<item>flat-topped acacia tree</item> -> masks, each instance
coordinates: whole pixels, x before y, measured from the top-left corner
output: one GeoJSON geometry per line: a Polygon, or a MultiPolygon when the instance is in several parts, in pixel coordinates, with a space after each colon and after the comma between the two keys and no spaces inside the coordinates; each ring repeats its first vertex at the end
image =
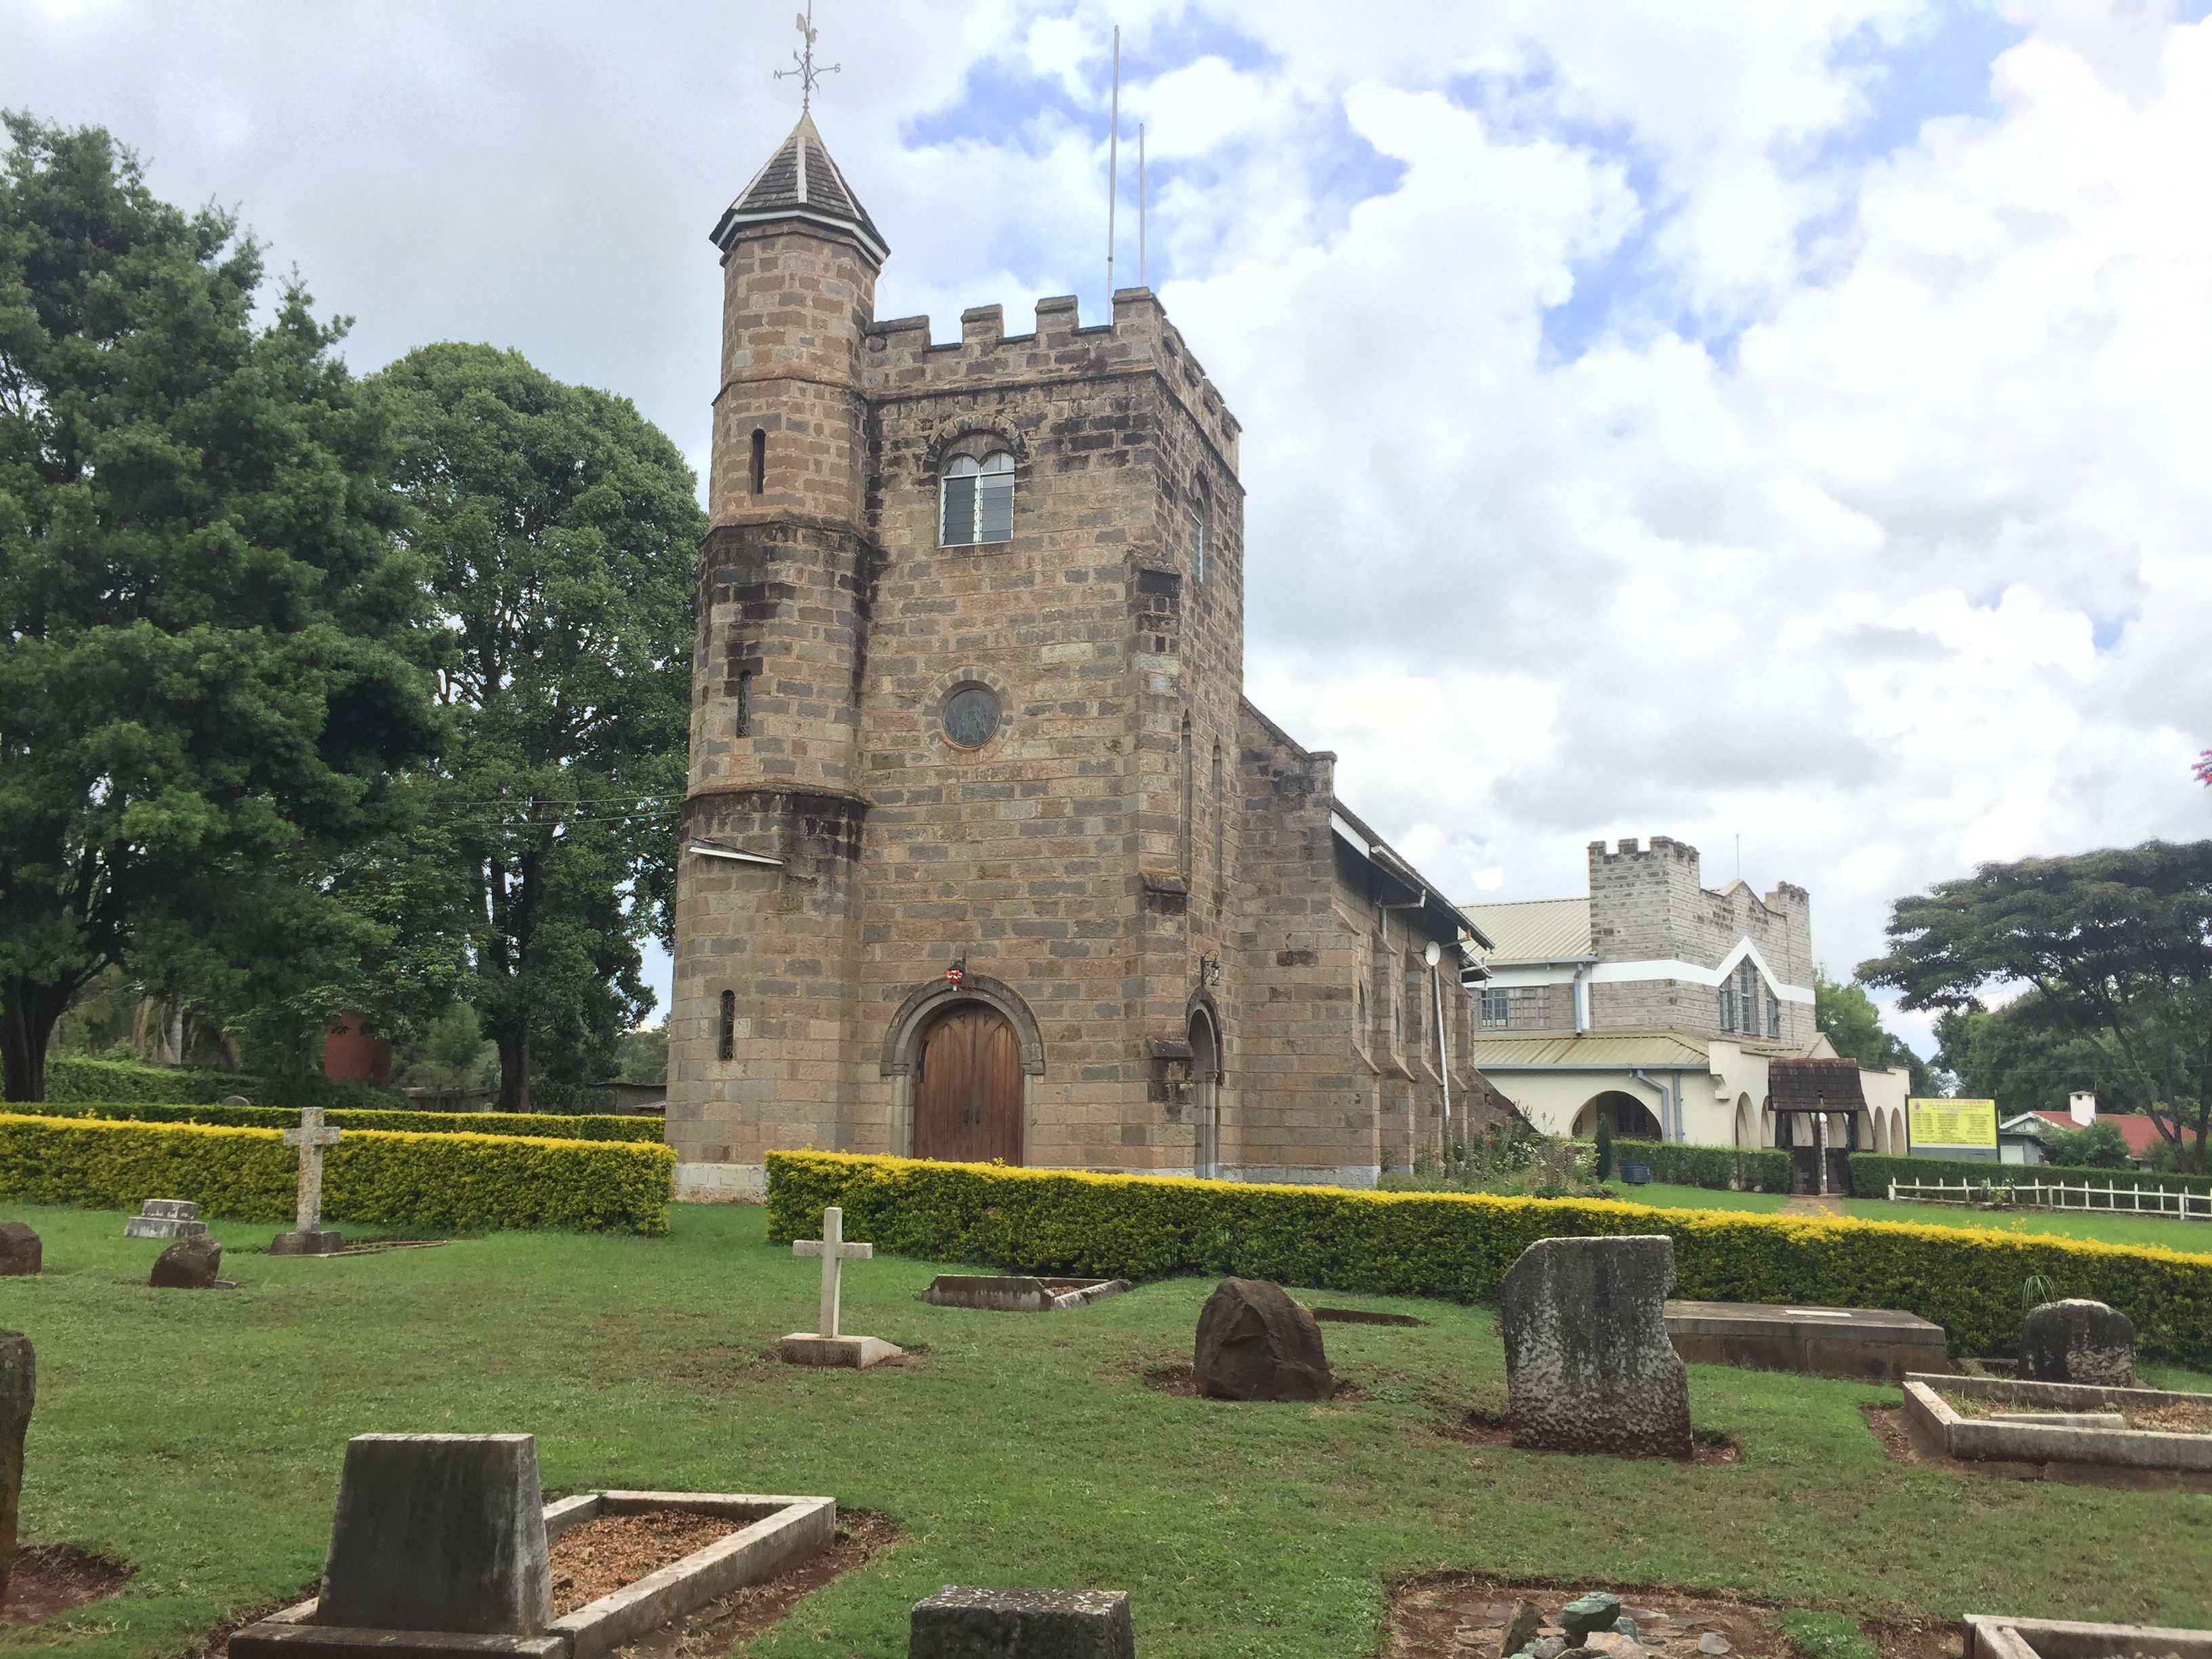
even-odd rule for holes
{"type": "Polygon", "coordinates": [[[2179,844],[2149,842],[2136,848],[1978,866],[1972,875],[1933,884],[1927,893],[1897,900],[1887,930],[1892,951],[1858,966],[1861,981],[1899,988],[1906,1008],[1979,1010],[1987,994],[2012,987],[2030,992],[2008,1006],[2008,1017],[2036,1030],[2094,1042],[2103,1062],[2104,1087],[2124,1106],[2147,1112],[2185,1170],[2203,1170],[2207,1131],[2212,1129],[2212,842],[2179,844]]]}
{"type": "Polygon", "coordinates": [[[677,811],[686,777],[696,555],[705,526],[694,475],[675,445],[623,398],[554,380],[513,351],[450,343],[418,348],[370,382],[399,435],[398,483],[411,509],[404,538],[425,561],[437,606],[457,645],[439,680],[454,734],[435,769],[415,780],[428,804],[425,823],[466,886],[472,974],[466,991],[500,1056],[500,1109],[529,1110],[532,1072],[579,1084],[613,1076],[623,1035],[652,1005],[639,975],[641,939],[670,933],[677,811]]]}
{"type": "Polygon", "coordinates": [[[261,913],[283,913],[286,937],[343,938],[360,923],[318,878],[347,852],[392,832],[406,814],[394,772],[434,750],[439,727],[425,666],[438,648],[416,559],[392,538],[404,509],[385,483],[392,454],[385,421],[332,353],[343,325],[318,321],[296,283],[278,293],[265,325],[252,318],[264,274],[259,249],[226,212],[185,213],[153,196],[137,159],[97,127],[69,131],[9,113],[11,148],[0,165],[0,1048],[8,1100],[42,1100],[48,1035],[77,990],[111,963],[127,969],[151,935],[230,939],[261,913]]]}

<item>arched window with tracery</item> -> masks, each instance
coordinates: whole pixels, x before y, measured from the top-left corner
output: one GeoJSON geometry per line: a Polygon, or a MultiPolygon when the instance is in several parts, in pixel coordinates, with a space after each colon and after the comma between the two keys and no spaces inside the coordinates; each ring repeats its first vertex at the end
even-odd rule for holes
{"type": "Polygon", "coordinates": [[[979,459],[970,455],[954,456],[946,463],[940,487],[940,544],[947,547],[1010,542],[1013,520],[1015,461],[1012,453],[997,450],[979,459]]]}

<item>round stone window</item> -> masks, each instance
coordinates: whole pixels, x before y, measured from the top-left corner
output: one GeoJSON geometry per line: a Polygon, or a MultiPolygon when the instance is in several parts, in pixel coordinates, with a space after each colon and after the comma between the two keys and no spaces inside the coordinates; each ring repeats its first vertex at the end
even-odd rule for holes
{"type": "Polygon", "coordinates": [[[944,729],[948,740],[957,746],[969,749],[980,748],[997,734],[1001,715],[1000,705],[994,693],[982,685],[970,684],[960,688],[947,700],[944,711],[944,729]]]}

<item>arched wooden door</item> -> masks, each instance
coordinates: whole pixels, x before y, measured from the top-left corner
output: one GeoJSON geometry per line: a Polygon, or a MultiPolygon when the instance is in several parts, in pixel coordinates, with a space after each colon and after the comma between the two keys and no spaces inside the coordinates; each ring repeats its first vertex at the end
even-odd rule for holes
{"type": "Polygon", "coordinates": [[[1024,1078],[1018,1040],[1011,1024],[995,1010],[982,1003],[961,1003],[938,1018],[921,1036],[915,1079],[915,1157],[950,1161],[1022,1163],[1024,1078]]]}

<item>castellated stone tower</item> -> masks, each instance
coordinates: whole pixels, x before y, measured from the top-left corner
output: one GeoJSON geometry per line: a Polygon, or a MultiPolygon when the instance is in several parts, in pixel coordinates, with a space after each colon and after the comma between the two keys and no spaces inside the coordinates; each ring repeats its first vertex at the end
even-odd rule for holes
{"type": "MultiPolygon", "coordinates": [[[[933,342],[928,319],[877,319],[873,289],[887,246],[805,118],[714,227],[725,276],[723,345],[713,427],[710,528],[700,552],[690,780],[679,863],[667,1131],[686,1197],[753,1192],[768,1151],[808,1147],[1060,1166],[1362,1180],[1381,1157],[1370,1073],[1384,1063],[1399,1141],[1437,1120],[1435,1066],[1356,1058],[1354,976],[1369,933],[1417,962],[1425,926],[1451,945],[1459,918],[1370,867],[1383,849],[1333,811],[1327,755],[1307,755],[1242,699],[1243,526],[1235,421],[1148,290],[1117,292],[1110,323],[1083,326],[1073,297],[1040,301],[1031,331],[1008,335],[997,305],[965,312],[958,341],[933,342]]],[[[1455,967],[1433,994],[1462,1005],[1455,967]]]]}

